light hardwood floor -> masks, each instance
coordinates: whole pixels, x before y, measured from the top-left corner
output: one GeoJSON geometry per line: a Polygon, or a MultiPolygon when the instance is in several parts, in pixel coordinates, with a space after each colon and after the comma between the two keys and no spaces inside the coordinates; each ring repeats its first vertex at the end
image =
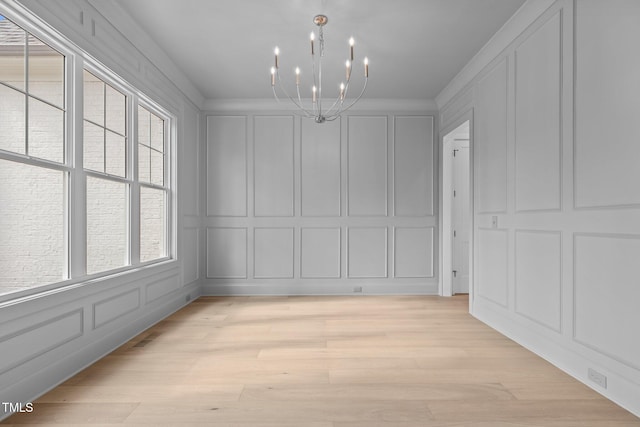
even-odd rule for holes
{"type": "Polygon", "coordinates": [[[640,426],[640,420],[538,357],[471,317],[467,312],[468,297],[351,296],[346,297],[202,297],[129,342],[34,402],[34,412],[11,416],[4,424],[114,426],[118,425],[264,427],[380,427],[468,426],[483,427],[529,426],[574,427],[597,426],[640,426]]]}

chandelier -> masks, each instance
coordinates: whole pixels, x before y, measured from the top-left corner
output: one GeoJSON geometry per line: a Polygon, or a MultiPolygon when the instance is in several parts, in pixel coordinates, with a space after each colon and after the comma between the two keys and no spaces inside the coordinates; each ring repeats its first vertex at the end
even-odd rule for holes
{"type": "Polygon", "coordinates": [[[340,83],[335,100],[331,99],[323,106],[322,62],[324,55],[324,38],[323,29],[329,20],[326,15],[316,15],[312,21],[318,26],[318,46],[316,50],[316,35],[312,31],[310,35],[310,47],[313,79],[311,87],[311,99],[302,100],[300,86],[302,80],[300,68],[295,67],[295,87],[296,93],[293,97],[289,94],[281,80],[279,62],[280,51],[278,47],[274,48],[275,62],[271,70],[271,85],[275,99],[279,101],[278,88],[302,112],[303,117],[313,118],[317,124],[334,120],[358,102],[365,92],[368,80],[369,68],[368,58],[364,57],[364,83],[359,95],[354,100],[347,100],[347,95],[350,87],[354,57],[354,48],[355,42],[352,36],[349,40],[349,54],[345,64],[345,81],[340,83]],[[326,106],[331,103],[327,109],[326,106]]]}

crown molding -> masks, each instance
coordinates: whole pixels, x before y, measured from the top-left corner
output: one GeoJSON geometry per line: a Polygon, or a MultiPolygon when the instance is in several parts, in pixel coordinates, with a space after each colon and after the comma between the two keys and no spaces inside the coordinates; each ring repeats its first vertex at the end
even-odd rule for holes
{"type": "MultiPolygon", "coordinates": [[[[294,112],[299,110],[287,99],[282,99],[278,101],[274,99],[208,99],[204,101],[203,110],[213,112],[226,112],[267,111],[289,111],[294,112]]],[[[349,111],[401,111],[414,112],[437,111],[437,106],[435,100],[419,99],[362,99],[349,111]]]]}
{"type": "Polygon", "coordinates": [[[435,102],[440,110],[448,103],[477,75],[495,58],[502,52],[530,25],[557,0],[527,0],[518,10],[491,38],[478,52],[446,86],[436,97],[435,102]]]}
{"type": "Polygon", "coordinates": [[[199,108],[202,108],[205,98],[169,56],[159,46],[119,4],[111,0],[84,0],[103,16],[131,45],[135,47],[140,55],[145,58],[177,88],[187,98],[199,108]]]}

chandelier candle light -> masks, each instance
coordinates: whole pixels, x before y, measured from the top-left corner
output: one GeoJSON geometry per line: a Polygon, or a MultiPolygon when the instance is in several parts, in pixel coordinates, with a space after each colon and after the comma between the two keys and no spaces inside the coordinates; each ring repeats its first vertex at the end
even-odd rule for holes
{"type": "Polygon", "coordinates": [[[295,74],[296,98],[290,96],[281,80],[279,59],[280,51],[277,46],[274,50],[275,58],[274,65],[271,69],[271,84],[274,96],[278,102],[277,88],[279,87],[286,97],[290,99],[301,111],[304,117],[313,118],[317,124],[327,121],[333,121],[359,101],[366,89],[369,72],[369,63],[368,58],[364,57],[364,83],[360,93],[352,102],[345,102],[350,85],[352,74],[352,66],[354,59],[354,48],[355,42],[352,36],[349,40],[349,57],[346,61],[346,82],[340,83],[338,95],[332,105],[328,109],[323,110],[322,93],[323,89],[322,80],[322,60],[324,56],[324,40],[323,27],[328,23],[328,18],[324,15],[316,15],[312,21],[319,27],[318,33],[319,45],[316,54],[316,35],[312,31],[310,35],[310,48],[312,60],[313,82],[311,89],[311,107],[306,106],[300,94],[301,72],[299,67],[294,68],[295,74]]]}

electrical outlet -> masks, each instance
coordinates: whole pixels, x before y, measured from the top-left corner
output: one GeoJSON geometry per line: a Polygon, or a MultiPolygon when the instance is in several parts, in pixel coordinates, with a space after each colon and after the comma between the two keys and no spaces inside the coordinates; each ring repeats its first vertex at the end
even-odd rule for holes
{"type": "Polygon", "coordinates": [[[357,286],[353,288],[353,292],[356,293],[362,293],[362,286],[357,286]]]}
{"type": "Polygon", "coordinates": [[[187,294],[185,297],[185,302],[189,302],[191,299],[191,294],[187,294]]]}
{"type": "Polygon", "coordinates": [[[603,374],[589,367],[588,372],[588,378],[593,382],[599,385],[603,388],[607,389],[607,377],[603,374]]]}

